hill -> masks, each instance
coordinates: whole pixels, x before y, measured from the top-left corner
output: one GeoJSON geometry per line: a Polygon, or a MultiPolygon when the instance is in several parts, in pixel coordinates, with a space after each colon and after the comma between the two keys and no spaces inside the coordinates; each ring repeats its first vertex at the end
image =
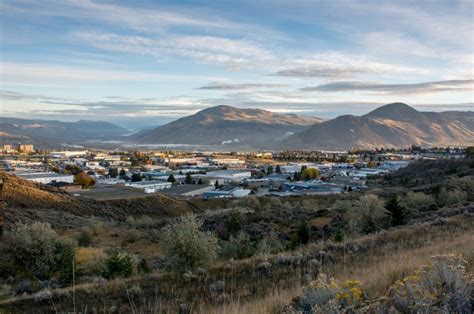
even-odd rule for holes
{"type": "Polygon", "coordinates": [[[17,142],[40,143],[78,143],[93,140],[109,140],[118,138],[128,133],[130,131],[110,123],[101,121],[91,121],[81,120],[74,122],[65,122],[53,120],[34,120],[0,117],[0,142],[12,143],[12,141],[17,142]]]}
{"type": "Polygon", "coordinates": [[[404,147],[414,145],[430,146],[441,145],[469,145],[474,143],[474,112],[447,112],[443,113],[421,112],[403,103],[393,103],[381,107],[363,116],[355,116],[349,115],[341,116],[331,120],[316,124],[281,141],[279,147],[293,149],[336,149],[345,150],[354,148],[397,147],[404,147]]]}
{"type": "Polygon", "coordinates": [[[193,115],[182,118],[151,130],[142,131],[129,137],[130,141],[149,144],[188,144],[211,145],[228,145],[244,147],[256,147],[260,148],[269,147],[277,141],[282,139],[295,132],[300,131],[310,125],[324,121],[320,118],[299,116],[292,114],[277,114],[269,111],[256,109],[240,109],[228,106],[218,106],[205,109],[193,115]]]}

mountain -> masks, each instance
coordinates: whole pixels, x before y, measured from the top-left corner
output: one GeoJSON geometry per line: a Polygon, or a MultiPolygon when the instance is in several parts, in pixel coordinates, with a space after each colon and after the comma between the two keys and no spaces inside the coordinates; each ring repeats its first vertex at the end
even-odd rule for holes
{"type": "Polygon", "coordinates": [[[324,121],[320,118],[299,116],[294,114],[277,114],[269,111],[256,109],[240,109],[229,106],[217,106],[200,111],[193,115],[182,118],[151,130],[145,130],[133,135],[128,138],[134,142],[149,144],[185,144],[208,145],[229,145],[242,147],[263,148],[271,147],[275,143],[294,133],[302,130],[308,126],[324,121]]]}
{"type": "Polygon", "coordinates": [[[405,147],[413,145],[431,146],[440,145],[472,145],[474,141],[474,112],[421,112],[403,103],[393,103],[378,108],[363,116],[344,115],[331,120],[316,124],[281,141],[278,146],[287,149],[311,149],[346,150],[354,148],[399,147],[405,147]]]}
{"type": "Polygon", "coordinates": [[[74,122],[64,122],[53,120],[32,120],[0,117],[0,141],[5,143],[12,142],[50,143],[77,143],[98,140],[106,140],[115,139],[128,133],[130,131],[107,122],[97,121],[90,121],[82,120],[74,122]]]}

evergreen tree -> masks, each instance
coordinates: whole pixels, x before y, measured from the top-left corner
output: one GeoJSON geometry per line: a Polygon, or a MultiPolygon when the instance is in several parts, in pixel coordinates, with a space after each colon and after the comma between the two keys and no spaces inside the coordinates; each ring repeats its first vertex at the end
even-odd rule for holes
{"type": "Polygon", "coordinates": [[[175,183],[176,181],[175,176],[174,178],[173,174],[170,174],[170,175],[167,180],[167,182],[175,183]]]}
{"type": "Polygon", "coordinates": [[[215,182],[215,188],[216,190],[219,189],[219,184],[217,179],[215,182]]]}
{"type": "Polygon", "coordinates": [[[391,213],[391,217],[392,225],[395,226],[401,225],[405,223],[406,221],[406,211],[404,207],[400,204],[400,200],[397,195],[398,194],[393,193],[390,197],[385,204],[385,208],[391,213]]]}
{"type": "Polygon", "coordinates": [[[267,171],[268,176],[269,175],[273,173],[273,166],[271,165],[269,167],[268,165],[267,171]]]}
{"type": "Polygon", "coordinates": [[[275,171],[277,174],[281,174],[282,172],[280,166],[281,165],[277,165],[275,171]]]}
{"type": "Polygon", "coordinates": [[[187,173],[186,176],[185,183],[188,184],[192,184],[193,182],[193,181],[192,177],[190,173],[187,173]]]}
{"type": "Polygon", "coordinates": [[[138,173],[133,173],[131,179],[132,182],[137,182],[142,181],[142,178],[140,174],[138,173]]]}
{"type": "Polygon", "coordinates": [[[203,183],[202,179],[200,178],[199,177],[198,184],[200,185],[204,184],[203,183]]]}
{"type": "Polygon", "coordinates": [[[126,171],[122,168],[120,171],[119,176],[121,177],[125,177],[126,175],[126,171]]]}

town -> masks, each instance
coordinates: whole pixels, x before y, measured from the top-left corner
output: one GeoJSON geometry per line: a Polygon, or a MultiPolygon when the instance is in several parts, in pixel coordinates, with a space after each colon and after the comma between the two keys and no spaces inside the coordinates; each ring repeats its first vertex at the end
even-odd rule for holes
{"type": "Polygon", "coordinates": [[[142,151],[109,151],[93,149],[50,151],[46,150],[36,150],[32,144],[24,144],[18,145],[6,144],[1,147],[0,163],[3,169],[21,178],[43,184],[57,187],[75,196],[100,200],[142,197],[155,193],[162,193],[180,197],[223,198],[239,198],[252,195],[259,196],[268,195],[280,197],[302,195],[335,194],[369,189],[365,182],[368,176],[397,170],[408,165],[412,161],[420,159],[461,159],[470,153],[471,149],[451,148],[440,148],[424,149],[415,146],[399,150],[333,151],[231,152],[142,151]]]}

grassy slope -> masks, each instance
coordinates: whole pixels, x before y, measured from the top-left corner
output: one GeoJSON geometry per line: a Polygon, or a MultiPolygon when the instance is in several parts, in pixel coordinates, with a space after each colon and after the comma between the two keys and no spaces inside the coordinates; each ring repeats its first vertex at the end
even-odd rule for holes
{"type": "MultiPolygon", "coordinates": [[[[115,308],[143,311],[177,310],[180,303],[199,312],[219,312],[223,309],[222,300],[228,301],[226,308],[238,312],[243,309],[254,308],[256,313],[264,312],[298,292],[303,282],[304,274],[316,275],[320,271],[341,278],[360,278],[369,288],[370,295],[381,295],[392,282],[402,277],[429,259],[430,254],[440,254],[453,253],[465,255],[470,263],[474,263],[474,221],[472,213],[474,208],[470,207],[463,210],[472,212],[446,218],[442,225],[436,216],[426,223],[391,229],[382,233],[347,241],[343,245],[330,242],[313,244],[286,255],[290,258],[283,263],[281,257],[269,256],[270,268],[261,269],[262,258],[252,258],[245,260],[218,264],[207,273],[190,278],[176,277],[169,274],[155,273],[149,276],[109,282],[104,285],[87,284],[76,287],[75,300],[77,310],[95,309],[100,310],[115,308]],[[220,280],[225,280],[225,292],[212,292],[210,286],[220,280]],[[322,267],[310,266],[313,259],[322,261],[322,267]]],[[[29,311],[33,309],[40,312],[47,312],[53,310],[64,311],[73,309],[73,296],[71,287],[54,292],[51,298],[39,301],[32,297],[20,298],[16,300],[0,304],[0,311],[29,311]]]]}

